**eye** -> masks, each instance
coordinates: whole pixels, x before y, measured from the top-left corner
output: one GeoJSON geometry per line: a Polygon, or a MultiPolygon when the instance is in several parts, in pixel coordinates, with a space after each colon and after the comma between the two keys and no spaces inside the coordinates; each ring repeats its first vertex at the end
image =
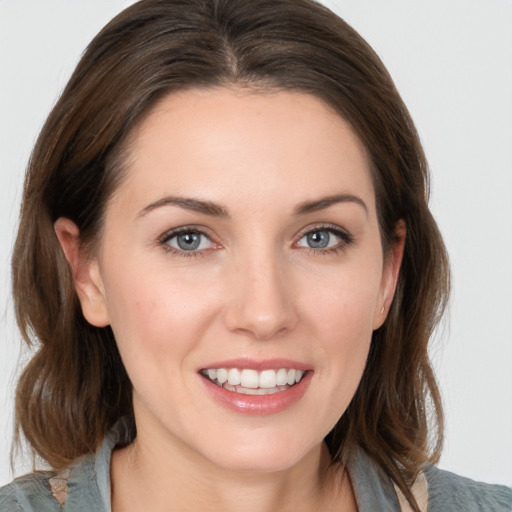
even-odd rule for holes
{"type": "Polygon", "coordinates": [[[308,231],[301,237],[297,243],[297,246],[315,250],[326,250],[333,249],[333,250],[342,248],[346,245],[352,243],[353,239],[349,234],[337,229],[329,227],[321,227],[308,231]]]}
{"type": "Polygon", "coordinates": [[[200,231],[187,229],[188,230],[173,231],[175,232],[170,233],[163,238],[160,243],[163,245],[178,251],[187,252],[191,252],[200,251],[212,248],[214,244],[210,239],[210,238],[200,231]]]}

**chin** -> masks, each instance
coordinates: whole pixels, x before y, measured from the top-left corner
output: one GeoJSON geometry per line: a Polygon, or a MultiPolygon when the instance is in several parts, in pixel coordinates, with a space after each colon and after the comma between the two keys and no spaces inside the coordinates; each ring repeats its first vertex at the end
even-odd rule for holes
{"type": "MultiPolygon", "coordinates": [[[[252,457],[250,456],[231,456],[225,460],[221,461],[220,468],[226,471],[240,473],[275,473],[288,470],[297,464],[300,459],[295,458],[288,456],[276,456],[274,454],[263,458],[261,455],[252,457]]],[[[215,463],[219,466],[218,462],[215,463]]]]}
{"type": "Polygon", "coordinates": [[[217,445],[221,449],[216,449],[207,456],[216,466],[226,471],[244,473],[270,473],[288,470],[297,464],[313,451],[315,446],[306,445],[306,443],[295,442],[285,441],[287,435],[282,435],[273,440],[265,435],[260,443],[254,439],[246,439],[245,442],[231,443],[227,446],[221,447],[221,443],[217,445]]]}

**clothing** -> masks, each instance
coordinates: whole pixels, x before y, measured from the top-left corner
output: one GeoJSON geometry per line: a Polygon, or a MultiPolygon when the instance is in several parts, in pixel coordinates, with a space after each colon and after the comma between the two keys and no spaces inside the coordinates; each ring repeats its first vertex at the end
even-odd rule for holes
{"type": "MultiPolygon", "coordinates": [[[[72,468],[58,475],[53,472],[38,472],[21,477],[4,487],[0,488],[0,512],[106,512],[111,512],[110,503],[110,462],[112,450],[119,444],[125,444],[130,441],[128,428],[123,422],[119,422],[105,439],[97,454],[82,457],[72,468]],[[65,505],[61,507],[58,502],[65,500],[65,505]]],[[[512,512],[512,489],[502,486],[479,483],[429,466],[423,471],[428,483],[428,512],[490,512],[512,512]]],[[[359,512],[390,512],[401,511],[397,495],[390,480],[363,450],[356,450],[349,461],[347,467],[357,500],[359,512]]]]}

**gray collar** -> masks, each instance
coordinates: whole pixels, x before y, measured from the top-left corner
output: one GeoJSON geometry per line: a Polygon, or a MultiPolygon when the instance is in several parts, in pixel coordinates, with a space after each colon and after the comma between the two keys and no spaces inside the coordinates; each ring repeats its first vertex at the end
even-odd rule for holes
{"type": "MultiPolygon", "coordinates": [[[[400,508],[394,488],[390,479],[384,472],[368,455],[362,448],[353,449],[348,461],[347,468],[355,494],[359,512],[399,512],[400,508]]],[[[110,467],[112,450],[119,444],[128,444],[134,437],[127,421],[121,419],[108,434],[96,455],[94,463],[94,472],[96,476],[96,483],[105,511],[110,512],[111,495],[110,490],[110,467]]]]}
{"type": "Polygon", "coordinates": [[[355,448],[352,452],[347,464],[347,468],[355,494],[359,512],[395,512],[400,511],[400,507],[394,487],[390,479],[384,472],[368,455],[362,448],[355,448]]]}

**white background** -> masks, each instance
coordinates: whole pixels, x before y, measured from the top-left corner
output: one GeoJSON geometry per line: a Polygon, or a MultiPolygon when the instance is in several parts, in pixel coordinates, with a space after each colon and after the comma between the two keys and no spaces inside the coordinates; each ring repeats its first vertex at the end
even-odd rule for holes
{"type": "MultiPolygon", "coordinates": [[[[333,0],[325,2],[358,30],[378,52],[391,73],[419,129],[433,173],[432,206],[452,257],[454,291],[445,327],[432,351],[447,413],[446,446],[440,466],[475,479],[512,485],[512,198],[512,0],[385,0],[333,0]]],[[[19,206],[24,168],[36,135],[85,46],[110,18],[131,2],[126,0],[0,0],[0,415],[0,486],[13,478],[9,468],[9,452],[12,433],[12,397],[20,353],[20,341],[13,318],[10,291],[9,261],[19,206]]]]}

